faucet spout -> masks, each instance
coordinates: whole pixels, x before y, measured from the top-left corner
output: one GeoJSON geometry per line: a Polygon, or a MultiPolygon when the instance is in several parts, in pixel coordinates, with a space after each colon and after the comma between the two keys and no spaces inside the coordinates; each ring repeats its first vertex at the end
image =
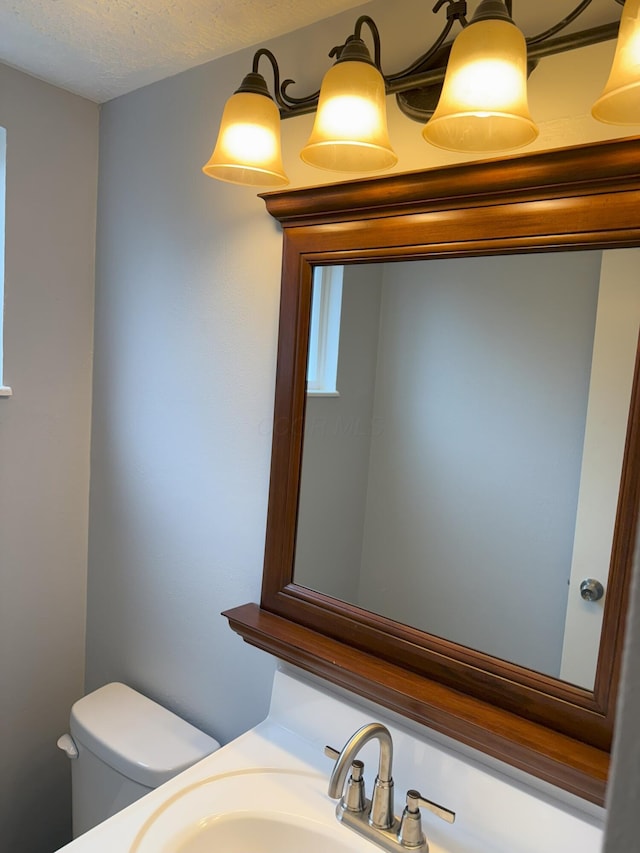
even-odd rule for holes
{"type": "Polygon", "coordinates": [[[362,727],[349,738],[339,755],[330,778],[328,795],[336,800],[342,797],[348,772],[354,760],[364,745],[372,739],[378,739],[380,747],[378,772],[373,792],[369,822],[374,827],[388,829],[394,822],[393,803],[393,785],[392,774],[393,745],[389,730],[381,723],[371,723],[362,727]]]}

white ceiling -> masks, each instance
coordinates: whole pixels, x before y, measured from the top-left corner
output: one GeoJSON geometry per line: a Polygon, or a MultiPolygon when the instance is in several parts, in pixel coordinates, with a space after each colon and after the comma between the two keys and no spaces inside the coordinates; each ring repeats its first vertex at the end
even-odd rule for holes
{"type": "Polygon", "coordinates": [[[296,29],[362,4],[363,0],[0,0],[0,61],[97,102],[102,102],[239,49],[296,29]]]}
{"type": "MultiPolygon", "coordinates": [[[[0,0],[0,61],[99,103],[247,46],[253,45],[362,4],[363,0],[0,0]]],[[[577,6],[577,0],[514,0],[515,19],[526,34],[544,29],[577,6]]],[[[590,26],[616,19],[621,12],[616,0],[595,0],[580,24],[590,26]]],[[[423,0],[423,8],[430,11],[433,1],[423,0]]],[[[471,11],[477,4],[477,0],[468,4],[471,11]]]]}

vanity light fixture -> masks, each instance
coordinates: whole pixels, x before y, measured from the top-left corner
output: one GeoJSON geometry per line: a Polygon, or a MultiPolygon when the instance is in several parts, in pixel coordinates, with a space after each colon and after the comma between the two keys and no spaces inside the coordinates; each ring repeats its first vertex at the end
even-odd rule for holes
{"type": "Polygon", "coordinates": [[[609,78],[601,97],[597,100],[592,109],[592,115],[600,121],[613,124],[633,124],[640,123],[640,0],[627,0],[623,9],[615,55],[609,78]]]}
{"type": "Polygon", "coordinates": [[[429,142],[441,148],[459,151],[482,152],[518,148],[531,142],[538,136],[538,129],[530,116],[527,99],[527,48],[524,36],[512,21],[509,11],[502,0],[482,0],[469,25],[462,30],[453,42],[441,95],[434,114],[423,129],[423,136],[429,142]]]}
{"type": "Polygon", "coordinates": [[[609,81],[592,110],[595,119],[614,124],[640,124],[640,0],[611,0],[612,4],[624,5],[621,21],[557,37],[559,33],[575,21],[593,2],[582,0],[565,18],[540,34],[526,39],[512,20],[512,0],[481,0],[472,19],[467,21],[467,0],[437,0],[433,13],[446,6],[446,25],[431,47],[403,71],[388,76],[382,72],[379,31],[370,16],[358,17],[352,36],[329,52],[337,61],[326,74],[320,90],[306,97],[295,97],[287,93],[294,80],[281,80],[276,56],[262,47],[255,53],[252,70],[226,104],[212,158],[203,168],[205,174],[225,181],[254,186],[281,186],[288,182],[281,159],[279,119],[316,112],[312,133],[300,156],[310,165],[340,172],[376,171],[390,168],[398,161],[387,132],[385,95],[394,94],[402,113],[424,123],[423,136],[430,144],[461,152],[507,151],[531,143],[539,133],[527,105],[526,77],[543,57],[612,39],[621,31],[609,81]],[[272,67],[274,82],[273,97],[257,67],[261,58],[266,56],[272,67]],[[374,49],[373,60],[361,34],[365,23],[370,30],[374,49]],[[456,22],[462,29],[454,41],[447,40],[456,22]]]}
{"type": "Polygon", "coordinates": [[[281,155],[279,112],[269,92],[265,79],[258,71],[259,59],[264,55],[271,61],[278,86],[278,67],[274,55],[266,49],[259,49],[254,56],[252,72],[246,75],[240,86],[226,103],[215,148],[210,159],[203,168],[204,174],[224,181],[254,186],[269,186],[273,187],[286,185],[289,181],[284,171],[281,155]]]}
{"type": "Polygon", "coordinates": [[[325,169],[343,171],[375,171],[388,168],[396,164],[398,158],[392,149],[387,128],[385,80],[361,37],[361,27],[365,22],[371,27],[373,23],[371,19],[363,17],[358,20],[354,33],[341,48],[334,48],[329,56],[337,55],[336,62],[323,79],[312,133],[300,156],[308,164],[325,169]]]}

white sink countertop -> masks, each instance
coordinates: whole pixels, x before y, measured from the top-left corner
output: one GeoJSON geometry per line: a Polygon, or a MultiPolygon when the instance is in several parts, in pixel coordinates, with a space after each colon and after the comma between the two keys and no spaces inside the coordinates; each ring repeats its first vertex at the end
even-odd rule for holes
{"type": "MultiPolygon", "coordinates": [[[[296,826],[301,833],[301,848],[313,853],[311,830],[317,831],[320,846],[342,853],[373,853],[377,849],[335,819],[336,802],[326,795],[333,763],[323,752],[326,743],[339,749],[358,728],[374,720],[386,724],[394,739],[395,814],[401,814],[407,789],[418,789],[422,795],[457,813],[453,826],[423,810],[423,828],[432,853],[582,853],[599,853],[602,845],[604,811],[534,781],[522,775],[514,778],[503,766],[490,766],[431,735],[428,729],[413,725],[377,706],[336,691],[290,667],[282,666],[275,675],[270,713],[263,722],[60,850],[69,853],[171,853],[174,828],[201,818],[203,808],[218,820],[216,842],[232,852],[227,839],[241,837],[257,853],[262,850],[247,839],[273,835],[274,845],[296,826]]],[[[377,770],[378,742],[371,742],[358,755],[364,762],[367,797],[377,770]]],[[[178,849],[193,853],[201,847],[187,845],[178,849]]]]}

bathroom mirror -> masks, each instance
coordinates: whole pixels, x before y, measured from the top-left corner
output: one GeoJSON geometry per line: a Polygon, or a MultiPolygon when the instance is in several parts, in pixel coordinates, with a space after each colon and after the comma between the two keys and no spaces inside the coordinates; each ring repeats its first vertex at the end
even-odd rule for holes
{"type": "MultiPolygon", "coordinates": [[[[625,140],[480,163],[266,195],[267,209],[283,225],[283,271],[271,478],[262,600],[225,613],[242,638],[320,676],[593,802],[603,803],[612,733],[628,585],[635,539],[640,470],[637,318],[626,336],[625,387],[618,396],[614,446],[619,468],[603,450],[601,425],[587,414],[599,397],[591,386],[598,373],[598,301],[612,280],[636,291],[640,232],[640,141],[625,140]],[[543,472],[519,465],[511,491],[527,476],[522,512],[505,519],[505,505],[488,521],[475,518],[488,484],[480,482],[474,503],[456,507],[453,529],[469,539],[475,523],[482,536],[471,543],[456,582],[484,604],[487,583],[471,557],[480,541],[511,540],[504,562],[526,563],[531,540],[563,513],[561,560],[565,588],[575,553],[597,551],[605,597],[586,613],[599,613],[602,628],[596,633],[590,673],[565,675],[562,670],[418,618],[419,596],[405,612],[394,604],[388,609],[337,591],[329,580],[335,557],[325,548],[326,579],[309,578],[309,553],[317,548],[309,537],[309,497],[314,494],[311,434],[320,432],[307,386],[314,275],[341,268],[370,293],[373,280],[388,277],[390,320],[403,347],[376,353],[376,367],[388,375],[378,392],[402,398],[399,415],[420,403],[400,433],[390,429],[391,408],[367,430],[378,440],[400,435],[407,450],[408,430],[428,412],[448,420],[453,461],[473,477],[464,488],[471,492],[477,458],[461,459],[481,436],[457,428],[466,419],[497,441],[495,421],[483,421],[488,397],[522,396],[515,433],[499,442],[526,448],[542,429],[533,422],[530,386],[555,373],[547,347],[564,352],[563,376],[550,395],[532,405],[548,409],[547,437],[555,440],[571,419],[576,429],[553,448],[558,467],[571,467],[569,495],[560,509],[559,485],[534,485],[543,472]],[[452,328],[439,345],[450,363],[480,362],[481,342],[509,333],[521,354],[492,354],[484,380],[463,370],[445,380],[485,389],[456,403],[463,411],[443,411],[443,399],[419,394],[412,402],[405,388],[427,382],[423,374],[401,384],[396,375],[409,370],[412,352],[425,347],[409,326],[423,323],[414,301],[399,298],[401,280],[419,271],[418,282],[407,285],[419,302],[427,298],[443,312],[436,328],[452,328]],[[572,268],[583,305],[578,310],[573,292],[564,306],[535,305],[549,280],[552,262],[562,265],[558,287],[546,288],[556,300],[572,268]],[[524,335],[503,318],[518,288],[529,302],[515,313],[538,314],[541,325],[524,335]],[[557,325],[535,373],[531,347],[545,328],[545,316],[557,325]],[[452,300],[465,309],[468,328],[455,331],[443,317],[452,311],[452,300]],[[522,379],[505,386],[505,362],[519,363],[522,379]],[[534,503],[544,511],[518,539],[515,528],[529,518],[534,503]],[[507,284],[493,305],[481,281],[490,289],[499,281],[507,284]],[[452,281],[472,282],[478,289],[454,294],[452,281]],[[570,414],[560,415],[560,398],[573,397],[570,414]],[[604,524],[595,547],[591,517],[604,524]],[[436,282],[435,296],[428,293],[427,280],[436,282]],[[568,328],[583,314],[578,332],[568,328]],[[558,314],[565,311],[566,335],[558,314]],[[463,343],[473,348],[464,358],[463,343]]],[[[419,536],[408,549],[402,527],[419,502],[430,502],[434,511],[444,502],[413,492],[396,494],[401,528],[375,544],[382,583],[403,585],[400,564],[410,549],[417,564],[426,559],[419,536]]],[[[389,499],[412,478],[414,491],[426,480],[415,446],[401,463],[397,454],[379,458],[367,477],[380,482],[369,495],[389,499]]],[[[544,590],[528,577],[513,579],[513,595],[526,583],[522,595],[532,610],[544,613],[544,590]]],[[[363,297],[355,302],[356,329],[376,308],[363,297]]],[[[518,467],[494,446],[491,471],[518,467]]],[[[438,472],[440,495],[454,477],[452,470],[438,472]]],[[[327,538],[343,537],[354,523],[332,527],[327,538]]],[[[372,325],[389,340],[391,325],[370,318],[372,325]]],[[[567,590],[549,593],[566,608],[567,590]]],[[[477,621],[507,619],[504,609],[477,621]]],[[[444,380],[439,370],[428,380],[432,389],[444,380]]],[[[436,609],[457,607],[436,599],[436,609]]],[[[608,419],[610,404],[599,403],[608,419]]]]}
{"type": "Polygon", "coordinates": [[[434,635],[590,689],[594,684],[640,323],[640,248],[318,267],[314,268],[300,495],[293,582],[434,635]],[[584,600],[584,579],[593,577],[605,590],[597,600],[584,600]]]}

